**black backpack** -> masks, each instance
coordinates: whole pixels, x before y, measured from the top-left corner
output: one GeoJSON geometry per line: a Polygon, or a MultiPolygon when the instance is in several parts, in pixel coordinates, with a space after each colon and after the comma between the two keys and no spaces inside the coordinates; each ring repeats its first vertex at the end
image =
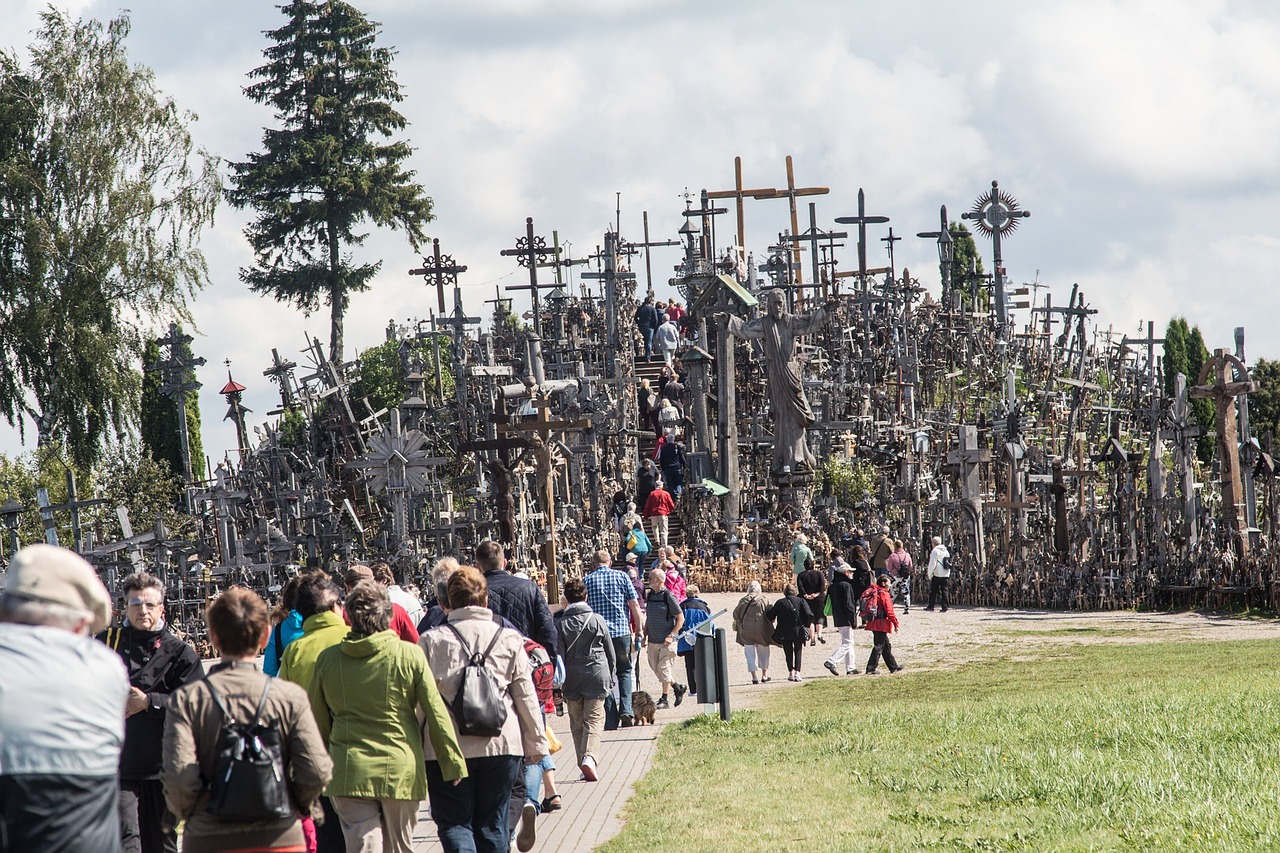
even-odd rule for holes
{"type": "MultiPolygon", "coordinates": [[[[481,653],[478,645],[470,654],[468,663],[463,667],[456,695],[449,705],[458,734],[481,737],[494,737],[500,735],[507,718],[507,710],[504,692],[499,686],[494,675],[484,665],[503,630],[499,626],[485,651],[481,653]]],[[[446,626],[455,633],[463,649],[467,648],[465,640],[452,623],[445,622],[446,626]]]]}
{"type": "Polygon", "coordinates": [[[212,682],[205,680],[213,699],[223,716],[222,726],[216,746],[207,813],[222,820],[236,822],[251,822],[286,819],[295,816],[296,812],[289,795],[280,731],[276,725],[262,725],[261,720],[271,686],[271,679],[267,679],[252,722],[242,724],[235,721],[212,682]]]}

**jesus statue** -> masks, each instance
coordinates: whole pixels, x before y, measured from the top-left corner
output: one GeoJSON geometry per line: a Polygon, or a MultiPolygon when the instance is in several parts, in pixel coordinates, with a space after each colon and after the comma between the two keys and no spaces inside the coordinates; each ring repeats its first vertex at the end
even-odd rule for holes
{"type": "Polygon", "coordinates": [[[805,429],[816,422],[803,387],[800,366],[795,357],[795,338],[814,332],[824,324],[827,315],[822,306],[807,316],[787,313],[785,294],[778,288],[767,292],[767,310],[765,315],[747,321],[728,315],[728,332],[736,337],[761,341],[764,352],[770,405],[774,416],[772,471],[776,476],[788,470],[794,473],[813,471],[815,460],[807,444],[805,429]]]}

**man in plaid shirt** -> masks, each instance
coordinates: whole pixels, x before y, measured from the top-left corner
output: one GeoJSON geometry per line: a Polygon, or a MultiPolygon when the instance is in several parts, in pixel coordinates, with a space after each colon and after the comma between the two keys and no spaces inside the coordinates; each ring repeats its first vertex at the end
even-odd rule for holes
{"type": "Polygon", "coordinates": [[[632,704],[633,672],[632,657],[632,625],[642,626],[643,622],[636,590],[627,574],[612,568],[610,553],[602,548],[595,553],[596,568],[586,576],[587,601],[592,610],[603,618],[608,626],[614,648],[618,675],[620,699],[619,703],[620,725],[627,728],[634,723],[632,704]]]}

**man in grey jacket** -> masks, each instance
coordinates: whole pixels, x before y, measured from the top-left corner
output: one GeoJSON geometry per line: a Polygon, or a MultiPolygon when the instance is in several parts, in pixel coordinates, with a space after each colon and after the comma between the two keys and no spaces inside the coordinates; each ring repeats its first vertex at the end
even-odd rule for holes
{"type": "Polygon", "coordinates": [[[564,661],[565,679],[562,690],[568,709],[571,731],[581,772],[587,781],[599,781],[597,758],[604,721],[604,702],[612,687],[617,667],[617,660],[609,628],[602,616],[593,612],[587,602],[587,589],[584,580],[574,578],[566,581],[563,593],[568,604],[557,626],[557,651],[564,661]]]}
{"type": "Polygon", "coordinates": [[[130,687],[120,658],[92,637],[110,622],[110,597],[90,565],[73,552],[40,543],[20,550],[11,562],[0,599],[0,850],[65,851],[72,853],[119,853],[121,841],[117,809],[119,790],[117,772],[124,735],[125,708],[130,687]]]}

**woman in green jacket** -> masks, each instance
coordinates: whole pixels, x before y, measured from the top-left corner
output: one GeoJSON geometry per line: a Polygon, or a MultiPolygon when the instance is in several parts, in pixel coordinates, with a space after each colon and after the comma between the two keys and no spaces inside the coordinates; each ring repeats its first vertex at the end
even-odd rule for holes
{"type": "Polygon", "coordinates": [[[314,716],[334,762],[333,779],[326,791],[339,815],[348,850],[377,848],[377,836],[381,838],[381,849],[393,853],[408,853],[420,803],[427,795],[422,739],[416,714],[419,709],[425,714],[425,727],[445,780],[456,781],[468,775],[446,707],[420,647],[403,641],[389,628],[393,610],[385,589],[371,581],[362,581],[348,595],[344,607],[351,624],[351,633],[339,644],[322,651],[317,660],[309,694],[314,716]]]}

